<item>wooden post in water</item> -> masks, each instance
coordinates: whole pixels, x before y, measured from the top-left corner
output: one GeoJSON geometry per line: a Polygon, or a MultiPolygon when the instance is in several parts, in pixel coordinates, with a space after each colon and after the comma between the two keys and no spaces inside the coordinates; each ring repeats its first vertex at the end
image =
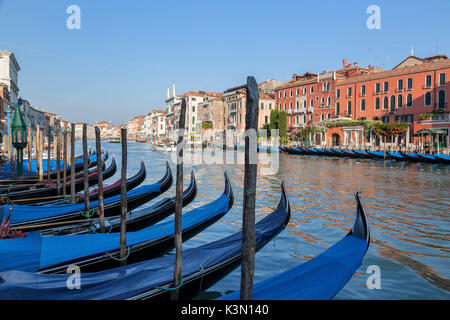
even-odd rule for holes
{"type": "Polygon", "coordinates": [[[83,149],[84,171],[84,193],[85,211],[85,215],[89,215],[90,208],[89,199],[89,184],[88,179],[89,181],[88,172],[88,160],[87,139],[87,126],[84,122],[83,127],[82,137],[83,141],[83,149]]]}
{"type": "Polygon", "coordinates": [[[50,158],[51,152],[52,138],[52,134],[51,132],[52,128],[50,127],[48,128],[47,143],[48,147],[47,168],[47,180],[50,181],[51,175],[51,168],[50,164],[51,156],[50,158]]]}
{"type": "MultiPolygon", "coordinates": [[[[181,284],[182,264],[182,209],[183,177],[183,142],[185,125],[186,111],[186,100],[182,98],[179,119],[179,127],[177,145],[177,169],[176,192],[175,214],[174,243],[176,251],[176,257],[174,269],[174,278],[173,287],[176,288],[181,284]]],[[[178,300],[179,290],[172,290],[171,296],[171,300],[178,300]]]]}
{"type": "Polygon", "coordinates": [[[39,145],[38,149],[39,155],[39,181],[42,181],[43,179],[43,147],[44,143],[43,134],[43,130],[41,129],[38,130],[39,134],[39,141],[38,145],[39,145]]]}
{"type": "Polygon", "coordinates": [[[121,265],[127,264],[125,258],[127,253],[126,250],[126,231],[127,209],[127,188],[126,183],[127,161],[127,128],[121,128],[122,157],[121,180],[121,214],[120,237],[120,253],[121,265]]]}
{"type": "Polygon", "coordinates": [[[240,296],[241,300],[252,300],[254,267],[255,245],[255,204],[256,194],[257,172],[257,149],[256,142],[251,140],[249,135],[251,135],[253,130],[255,135],[257,130],[258,122],[258,113],[259,93],[257,83],[253,77],[247,77],[246,123],[245,152],[244,186],[243,205],[242,260],[241,273],[240,296]]]}
{"type": "Polygon", "coordinates": [[[70,178],[71,184],[71,197],[72,203],[75,203],[75,125],[73,122],[71,125],[71,148],[70,153],[71,173],[71,180],[70,178]]]}
{"type": "Polygon", "coordinates": [[[67,194],[66,186],[67,174],[67,122],[65,122],[63,137],[63,195],[66,196],[67,194]]]}
{"type": "Polygon", "coordinates": [[[95,130],[96,145],[97,161],[98,183],[98,202],[99,204],[98,208],[98,212],[100,219],[101,234],[105,232],[104,215],[104,210],[103,187],[103,177],[102,168],[103,162],[101,148],[100,134],[100,130],[96,125],[95,130]]]}
{"type": "Polygon", "coordinates": [[[60,141],[61,141],[60,127],[60,123],[58,120],[56,123],[56,159],[57,179],[57,195],[60,195],[61,193],[61,188],[60,190],[61,184],[61,176],[60,159],[60,155],[61,151],[60,147],[61,145],[60,141]]]}
{"type": "Polygon", "coordinates": [[[28,172],[32,171],[31,170],[32,152],[32,147],[31,132],[31,128],[28,128],[27,130],[28,135],[27,136],[28,146],[27,144],[28,152],[28,172]]]}

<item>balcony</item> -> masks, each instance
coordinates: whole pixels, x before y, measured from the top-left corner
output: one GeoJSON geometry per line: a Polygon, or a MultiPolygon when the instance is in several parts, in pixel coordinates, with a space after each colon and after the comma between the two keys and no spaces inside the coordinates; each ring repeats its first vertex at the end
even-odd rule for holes
{"type": "Polygon", "coordinates": [[[308,107],[307,110],[308,113],[313,113],[314,112],[314,108],[312,107],[308,107]]]}

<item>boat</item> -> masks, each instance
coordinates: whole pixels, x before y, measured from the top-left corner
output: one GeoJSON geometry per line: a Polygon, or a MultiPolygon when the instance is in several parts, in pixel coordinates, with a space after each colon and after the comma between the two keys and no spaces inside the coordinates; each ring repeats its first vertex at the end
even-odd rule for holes
{"type": "Polygon", "coordinates": [[[399,161],[405,161],[408,159],[405,159],[401,153],[397,152],[393,152],[387,151],[387,153],[390,157],[392,159],[399,161]]]}
{"type": "MultiPolygon", "coordinates": [[[[38,232],[28,234],[26,238],[14,239],[7,239],[0,241],[0,255],[10,257],[10,259],[1,259],[0,264],[0,271],[15,270],[42,273],[65,273],[70,265],[77,265],[82,272],[94,272],[120,266],[119,258],[120,246],[120,232],[106,233],[52,236],[43,236],[38,232]]],[[[140,230],[126,233],[127,257],[127,263],[134,263],[155,257],[174,247],[174,218],[172,220],[149,226],[140,230]]],[[[225,172],[225,187],[222,195],[216,200],[183,214],[182,238],[184,242],[219,219],[229,211],[233,204],[234,199],[232,189],[228,177],[225,172]]]]}
{"type": "Polygon", "coordinates": [[[448,155],[446,155],[441,153],[435,154],[437,153],[433,154],[435,158],[439,160],[441,162],[439,163],[450,164],[450,156],[448,155]]]}
{"type": "Polygon", "coordinates": [[[379,151],[372,151],[368,150],[366,151],[369,155],[370,156],[375,159],[386,160],[390,159],[390,157],[388,153],[386,153],[379,151]]]}
{"type": "MultiPolygon", "coordinates": [[[[17,205],[6,205],[0,206],[0,221],[9,214],[9,210],[12,210],[11,219],[11,227],[20,229],[26,226],[28,231],[34,231],[46,226],[50,223],[57,223],[87,218],[91,218],[95,213],[95,209],[99,206],[98,201],[92,201],[90,204],[90,211],[86,212],[84,203],[37,206],[17,205]]],[[[167,190],[172,185],[173,177],[168,163],[166,163],[166,173],[158,182],[148,185],[141,186],[127,192],[127,206],[128,210],[132,210],[150,201],[167,190]]],[[[104,213],[105,217],[119,215],[121,211],[121,194],[104,199],[104,213]]]]}
{"type": "Polygon", "coordinates": [[[330,151],[333,152],[333,155],[339,157],[343,157],[345,156],[343,152],[341,150],[334,148],[330,148],[330,151]]]}
{"type": "Polygon", "coordinates": [[[367,152],[366,150],[356,149],[358,150],[354,150],[354,153],[358,155],[360,159],[361,158],[367,159],[372,158],[367,152]]]}
{"type": "MultiPolygon", "coordinates": [[[[111,300],[132,299],[161,299],[170,297],[175,258],[175,253],[152,259],[108,270],[90,273],[84,272],[82,278],[85,285],[82,290],[68,290],[67,285],[69,278],[73,274],[39,274],[30,272],[14,270],[0,272],[0,299],[74,300],[107,299],[111,300]]],[[[178,297],[183,300],[195,297],[201,291],[207,289],[241,264],[242,255],[242,232],[238,232],[232,235],[204,245],[183,251],[182,283],[178,289],[178,297]]],[[[290,206],[284,186],[282,183],[282,194],[280,202],[276,210],[264,218],[255,225],[255,240],[256,250],[260,249],[284,229],[290,219],[290,206]]]]}
{"type": "Polygon", "coordinates": [[[417,155],[423,162],[432,163],[439,163],[440,161],[440,160],[436,158],[432,155],[425,154],[421,153],[418,152],[417,155]]]}
{"type": "Polygon", "coordinates": [[[343,149],[342,152],[345,155],[343,156],[347,156],[353,158],[360,158],[358,154],[351,150],[347,149],[343,149]]]}
{"type": "MultiPolygon", "coordinates": [[[[52,197],[59,196],[57,183],[52,183],[50,184],[43,184],[39,187],[26,190],[4,193],[0,195],[0,199],[2,199],[4,203],[8,203],[20,205],[30,205],[55,199],[52,197]]],[[[113,158],[110,165],[103,173],[104,180],[105,180],[113,176],[117,170],[117,166],[114,157],[113,158]]],[[[88,175],[88,183],[90,187],[98,183],[98,172],[96,170],[88,175]]],[[[75,179],[75,191],[77,192],[84,189],[84,177],[82,176],[75,179]]],[[[71,189],[71,180],[66,181],[66,193],[70,195],[71,189]]],[[[60,182],[60,195],[63,191],[63,186],[60,182]]]]}
{"type": "MultiPolygon", "coordinates": [[[[345,237],[316,257],[298,266],[253,285],[252,300],[325,300],[332,299],[344,286],[351,278],[356,271],[361,265],[364,257],[370,245],[370,232],[365,213],[359,197],[359,192],[355,193],[356,207],[356,214],[353,225],[345,237]]],[[[219,298],[219,300],[238,300],[240,297],[240,291],[235,291],[219,298]]]]}
{"type": "Polygon", "coordinates": [[[121,138],[119,137],[112,137],[108,139],[108,143],[121,143],[121,138]]]}
{"type": "MultiPolygon", "coordinates": [[[[127,191],[132,190],[141,184],[145,180],[146,176],[146,170],[144,162],[145,161],[141,161],[141,166],[139,171],[133,176],[127,180],[126,185],[127,191]]],[[[83,192],[75,194],[75,202],[72,202],[71,196],[69,195],[63,198],[59,198],[55,200],[47,200],[37,203],[33,203],[33,205],[47,205],[54,204],[77,203],[84,203],[85,197],[83,192]]],[[[118,179],[113,183],[107,186],[103,187],[103,199],[117,195],[121,193],[121,179],[118,179]]],[[[89,192],[89,200],[91,201],[98,200],[99,196],[99,191],[97,187],[89,192]]]]}
{"type": "MultiPolygon", "coordinates": [[[[176,196],[169,198],[165,198],[147,207],[129,211],[127,215],[127,231],[136,231],[160,221],[167,217],[175,211],[176,196]]],[[[49,226],[48,229],[40,229],[41,235],[56,235],[75,234],[100,233],[101,229],[98,217],[92,221],[60,226],[49,226]]],[[[192,202],[195,198],[197,194],[197,185],[194,173],[192,170],[190,184],[184,191],[182,196],[183,200],[182,205],[185,206],[192,202]]],[[[109,217],[105,219],[105,228],[107,232],[120,232],[120,217],[116,216],[114,217],[109,217]]]]}
{"type": "Polygon", "coordinates": [[[416,162],[420,162],[421,160],[421,158],[415,153],[408,153],[400,152],[400,153],[403,157],[409,161],[416,162]]]}

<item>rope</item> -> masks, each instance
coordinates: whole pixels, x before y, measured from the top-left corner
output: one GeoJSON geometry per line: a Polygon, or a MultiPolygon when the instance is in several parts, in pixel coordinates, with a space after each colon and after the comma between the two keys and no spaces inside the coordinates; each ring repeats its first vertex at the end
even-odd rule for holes
{"type": "MultiPolygon", "coordinates": [[[[112,226],[113,224],[108,220],[106,221],[110,223],[110,228],[108,232],[104,232],[107,233],[111,233],[113,227],[112,226]]],[[[91,223],[91,226],[89,228],[94,234],[98,234],[98,232],[96,232],[93,228],[92,230],[93,226],[91,223]]]]}
{"type": "Polygon", "coordinates": [[[183,277],[181,277],[180,284],[176,287],[171,287],[167,288],[167,287],[154,286],[154,288],[159,289],[170,291],[178,290],[183,284],[183,279],[184,281],[183,277]]]}
{"type": "Polygon", "coordinates": [[[199,294],[201,291],[203,279],[203,274],[204,270],[203,266],[209,258],[210,258],[211,254],[206,257],[206,258],[200,265],[201,276],[200,281],[199,294]]]}
{"type": "Polygon", "coordinates": [[[94,215],[95,211],[94,208],[92,208],[88,211],[93,212],[89,215],[85,215],[82,210],[81,212],[80,210],[80,214],[84,217],[89,219],[90,218],[94,215]]]}
{"type": "Polygon", "coordinates": [[[117,258],[110,254],[111,253],[105,252],[111,259],[118,261],[124,261],[129,257],[130,251],[130,247],[128,247],[127,250],[127,255],[123,258],[117,258]]]}

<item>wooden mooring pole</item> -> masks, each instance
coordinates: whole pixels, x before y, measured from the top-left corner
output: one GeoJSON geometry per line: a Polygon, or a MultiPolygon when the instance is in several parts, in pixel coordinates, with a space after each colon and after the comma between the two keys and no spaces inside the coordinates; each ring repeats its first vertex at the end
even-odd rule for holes
{"type": "Polygon", "coordinates": [[[66,196],[67,194],[66,186],[67,182],[67,122],[66,122],[64,127],[63,140],[63,195],[66,196]]]}
{"type": "MultiPolygon", "coordinates": [[[[177,169],[176,192],[175,215],[175,225],[174,232],[175,236],[174,238],[176,253],[176,257],[174,269],[174,278],[173,287],[177,288],[181,285],[182,265],[182,209],[183,177],[183,147],[182,149],[184,135],[186,111],[186,100],[183,98],[181,102],[181,106],[179,118],[179,126],[177,148],[177,169]]],[[[178,300],[179,296],[179,290],[177,289],[172,291],[171,296],[171,300],[178,300]]]]}
{"type": "Polygon", "coordinates": [[[258,111],[259,95],[257,83],[253,77],[248,77],[247,81],[246,122],[245,152],[244,183],[243,205],[242,260],[241,273],[240,300],[252,300],[254,267],[255,245],[255,204],[256,194],[257,172],[257,148],[256,141],[250,140],[251,130],[256,135],[258,120],[258,111]]]}
{"type": "Polygon", "coordinates": [[[96,125],[95,130],[96,145],[97,161],[98,184],[98,201],[99,205],[98,208],[98,212],[100,220],[101,233],[105,233],[104,214],[104,210],[103,187],[103,174],[102,172],[103,158],[101,150],[100,129],[96,125]]]}
{"type": "Polygon", "coordinates": [[[31,168],[32,154],[32,147],[31,132],[31,128],[28,128],[27,136],[28,146],[27,144],[28,156],[28,172],[31,172],[31,168]]]}
{"type": "Polygon", "coordinates": [[[60,123],[58,120],[56,123],[56,159],[57,179],[57,195],[61,194],[61,176],[60,157],[61,150],[60,148],[61,144],[60,123]]]}
{"type": "Polygon", "coordinates": [[[71,180],[70,178],[71,184],[71,197],[72,203],[75,203],[75,124],[71,123],[71,144],[70,153],[71,173],[71,180]]]}
{"type": "Polygon", "coordinates": [[[50,158],[51,153],[52,137],[52,131],[51,133],[52,128],[50,127],[49,126],[48,131],[49,131],[47,137],[48,152],[47,163],[47,180],[50,181],[51,177],[51,167],[50,163],[51,157],[50,158]]]}
{"type": "Polygon", "coordinates": [[[121,214],[120,237],[120,255],[121,265],[126,265],[126,257],[127,253],[126,246],[126,231],[127,209],[127,187],[126,183],[127,161],[127,129],[122,127],[121,132],[122,158],[121,179],[121,214]]]}
{"type": "Polygon", "coordinates": [[[82,137],[83,150],[84,170],[84,193],[85,211],[85,215],[89,215],[90,208],[89,197],[89,187],[88,166],[88,160],[87,137],[87,126],[84,122],[83,126],[82,137]]]}
{"type": "Polygon", "coordinates": [[[39,181],[42,181],[43,179],[43,137],[43,133],[39,127],[39,124],[37,127],[37,133],[38,137],[37,142],[38,148],[38,161],[37,166],[38,164],[38,169],[39,181]]]}

